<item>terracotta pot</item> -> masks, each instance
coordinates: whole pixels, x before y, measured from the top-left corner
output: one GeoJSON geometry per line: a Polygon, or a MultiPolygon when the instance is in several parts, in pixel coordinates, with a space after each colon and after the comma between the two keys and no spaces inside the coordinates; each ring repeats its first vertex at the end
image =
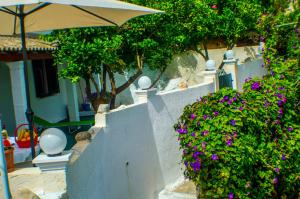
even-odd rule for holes
{"type": "Polygon", "coordinates": [[[6,149],[5,152],[6,163],[7,167],[7,171],[10,172],[14,171],[14,148],[9,148],[11,149],[6,149]]]}

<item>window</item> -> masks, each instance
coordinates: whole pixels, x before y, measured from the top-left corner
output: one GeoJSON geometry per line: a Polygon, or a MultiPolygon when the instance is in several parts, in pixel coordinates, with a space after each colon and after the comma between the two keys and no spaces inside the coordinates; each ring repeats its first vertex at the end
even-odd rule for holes
{"type": "Polygon", "coordinates": [[[54,65],[53,59],[46,59],[42,60],[32,60],[32,65],[34,76],[36,95],[36,97],[41,98],[42,98],[56,94],[60,92],[59,87],[59,85],[57,73],[57,66],[54,65]]]}

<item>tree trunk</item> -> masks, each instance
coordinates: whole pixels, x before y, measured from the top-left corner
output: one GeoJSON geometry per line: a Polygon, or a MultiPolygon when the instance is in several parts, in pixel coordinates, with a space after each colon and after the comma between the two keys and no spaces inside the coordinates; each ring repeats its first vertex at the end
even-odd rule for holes
{"type": "Polygon", "coordinates": [[[205,52],[205,61],[208,61],[210,59],[209,56],[207,44],[207,41],[204,41],[203,44],[205,52]]]}
{"type": "Polygon", "coordinates": [[[142,73],[142,72],[139,68],[134,75],[129,78],[127,82],[126,82],[122,85],[116,89],[116,94],[118,94],[122,92],[130,86],[142,73]]]}

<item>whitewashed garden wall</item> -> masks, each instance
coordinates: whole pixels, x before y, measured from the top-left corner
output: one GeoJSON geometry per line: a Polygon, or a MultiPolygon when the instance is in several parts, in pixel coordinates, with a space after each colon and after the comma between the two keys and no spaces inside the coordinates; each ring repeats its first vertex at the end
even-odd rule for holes
{"type": "Polygon", "coordinates": [[[113,111],[106,115],[106,126],[97,132],[91,143],[75,162],[68,167],[67,178],[68,193],[70,198],[75,199],[89,198],[96,199],[151,199],[156,198],[159,192],[168,184],[173,182],[181,176],[182,172],[180,166],[180,152],[178,147],[176,134],[172,127],[180,115],[183,109],[187,104],[195,102],[197,98],[214,91],[214,83],[207,83],[183,90],[174,91],[169,93],[155,95],[148,98],[148,103],[144,103],[133,105],[125,109],[113,111]]]}
{"type": "MultiPolygon", "coordinates": [[[[173,128],[173,124],[177,121],[185,106],[194,102],[199,98],[210,93],[215,92],[215,87],[214,82],[208,82],[182,90],[176,90],[169,92],[156,94],[152,91],[148,92],[148,102],[131,105],[125,108],[112,111],[106,114],[96,115],[96,126],[91,129],[94,133],[91,143],[84,145],[79,151],[74,146],[74,153],[76,157],[68,166],[66,175],[67,181],[67,192],[70,199],[153,199],[157,198],[160,191],[170,184],[176,182],[183,174],[180,163],[181,156],[177,139],[176,133],[173,128]]],[[[257,76],[262,77],[266,72],[261,66],[261,60],[253,60],[255,61],[237,66],[237,79],[238,85],[242,86],[245,78],[257,76]]]]}

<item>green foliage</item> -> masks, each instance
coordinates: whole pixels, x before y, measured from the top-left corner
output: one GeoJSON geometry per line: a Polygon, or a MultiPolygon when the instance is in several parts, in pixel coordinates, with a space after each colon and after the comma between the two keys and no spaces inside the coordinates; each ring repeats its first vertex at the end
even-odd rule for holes
{"type": "MultiPolygon", "coordinates": [[[[276,195],[281,197],[285,196],[292,197],[297,197],[300,184],[299,180],[300,174],[300,136],[299,115],[294,109],[296,100],[294,95],[295,85],[284,78],[279,80],[274,76],[261,79],[247,80],[244,89],[244,93],[239,93],[233,90],[225,89],[202,98],[197,102],[186,107],[183,114],[175,128],[178,132],[181,148],[183,152],[183,161],[186,166],[185,175],[199,186],[202,192],[202,198],[221,198],[228,197],[231,193],[237,198],[271,198],[276,195]]],[[[291,63],[286,69],[296,66],[291,63]]]]}
{"type": "Polygon", "coordinates": [[[260,23],[258,27],[261,33],[262,41],[266,41],[264,55],[266,58],[271,60],[278,59],[279,56],[286,59],[288,58],[299,59],[300,55],[300,39],[299,35],[300,27],[299,29],[300,15],[300,6],[295,5],[294,12],[280,12],[275,15],[271,13],[267,15],[263,15],[260,20],[260,23]]]}

